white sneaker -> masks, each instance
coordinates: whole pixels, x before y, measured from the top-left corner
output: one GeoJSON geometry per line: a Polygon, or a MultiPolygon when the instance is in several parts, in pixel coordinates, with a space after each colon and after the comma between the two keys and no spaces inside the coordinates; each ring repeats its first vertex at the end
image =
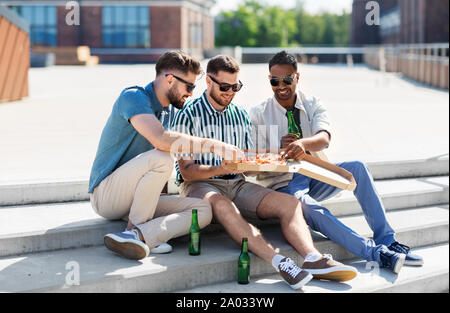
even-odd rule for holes
{"type": "Polygon", "coordinates": [[[172,246],[166,243],[163,243],[150,250],[150,253],[157,254],[163,254],[172,252],[173,249],[172,246]]]}

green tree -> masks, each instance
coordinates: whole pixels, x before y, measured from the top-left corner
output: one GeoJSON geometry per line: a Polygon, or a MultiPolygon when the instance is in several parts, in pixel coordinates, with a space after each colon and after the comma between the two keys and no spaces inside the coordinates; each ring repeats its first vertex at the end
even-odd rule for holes
{"type": "Polygon", "coordinates": [[[226,11],[221,13],[217,19],[216,28],[216,46],[222,46],[271,47],[283,47],[297,45],[347,45],[349,40],[350,18],[350,13],[335,14],[325,13],[313,15],[304,10],[302,1],[298,0],[295,8],[286,10],[277,6],[269,6],[263,1],[246,1],[242,4],[234,11],[226,11]]]}
{"type": "Polygon", "coordinates": [[[258,4],[253,0],[251,5],[240,5],[236,11],[226,11],[221,13],[217,22],[216,45],[219,46],[245,46],[252,47],[257,45],[258,27],[259,29],[258,21],[255,16],[254,6],[258,4]]]}
{"type": "Polygon", "coordinates": [[[276,6],[267,6],[259,1],[247,1],[240,5],[236,11],[226,11],[221,13],[217,20],[216,26],[217,30],[216,37],[216,46],[233,46],[237,45],[250,47],[265,46],[287,46],[293,43],[298,29],[295,20],[295,12],[292,10],[285,10],[276,6]]]}

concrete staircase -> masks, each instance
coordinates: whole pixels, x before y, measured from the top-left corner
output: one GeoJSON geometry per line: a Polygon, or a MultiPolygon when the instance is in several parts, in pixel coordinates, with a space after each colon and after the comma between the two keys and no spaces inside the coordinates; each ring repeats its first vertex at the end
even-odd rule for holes
{"type": "MultiPolygon", "coordinates": [[[[241,247],[230,240],[220,225],[210,225],[202,233],[202,254],[196,258],[187,254],[187,238],[183,237],[172,240],[174,251],[166,255],[152,255],[143,261],[131,261],[113,254],[103,246],[103,234],[124,230],[125,223],[107,221],[97,216],[91,209],[86,192],[87,181],[36,182],[25,184],[0,184],[0,292],[215,292],[293,292],[280,278],[269,264],[252,255],[251,285],[241,286],[235,282],[237,259],[241,247]]],[[[384,202],[391,225],[397,232],[397,240],[410,246],[425,258],[425,265],[419,268],[405,267],[398,276],[388,271],[371,268],[369,263],[358,260],[346,250],[317,233],[313,233],[316,245],[321,252],[333,254],[334,258],[356,266],[360,273],[357,278],[344,284],[321,281],[314,281],[303,288],[303,292],[444,292],[449,290],[449,215],[448,211],[449,195],[449,159],[438,159],[401,162],[368,163],[376,182],[376,187],[384,202]]],[[[370,236],[371,232],[361,213],[359,205],[351,193],[344,192],[339,196],[323,203],[347,225],[363,235],[370,236]]],[[[252,221],[260,228],[267,239],[283,253],[301,264],[302,259],[283,238],[278,221],[252,221]]],[[[176,190],[171,182],[169,189],[173,194],[176,190]]]]}

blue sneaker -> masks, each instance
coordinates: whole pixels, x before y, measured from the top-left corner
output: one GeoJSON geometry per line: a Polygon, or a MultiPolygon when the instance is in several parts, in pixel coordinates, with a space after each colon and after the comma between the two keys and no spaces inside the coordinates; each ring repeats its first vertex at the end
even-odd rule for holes
{"type": "Polygon", "coordinates": [[[410,253],[410,247],[406,246],[397,242],[393,242],[388,248],[390,250],[398,253],[402,253],[406,255],[405,261],[405,265],[414,266],[422,266],[424,263],[423,259],[421,256],[415,255],[410,253]]]}
{"type": "Polygon", "coordinates": [[[107,248],[112,251],[126,258],[136,260],[141,260],[149,255],[149,249],[147,245],[141,240],[140,241],[138,230],[134,229],[130,231],[126,231],[119,233],[112,234],[108,234],[104,236],[104,243],[107,248]]]}
{"type": "Polygon", "coordinates": [[[406,255],[401,253],[394,252],[387,249],[384,249],[384,250],[380,252],[380,255],[381,267],[388,268],[392,270],[395,274],[398,274],[403,266],[405,262],[406,255]]]}

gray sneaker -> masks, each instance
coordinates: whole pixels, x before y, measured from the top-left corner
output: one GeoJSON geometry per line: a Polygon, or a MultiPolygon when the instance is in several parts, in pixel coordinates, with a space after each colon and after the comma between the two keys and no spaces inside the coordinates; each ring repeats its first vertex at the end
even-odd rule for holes
{"type": "Polygon", "coordinates": [[[104,243],[107,248],[112,251],[126,258],[136,260],[141,260],[149,255],[149,248],[144,242],[140,240],[138,232],[136,229],[129,231],[125,231],[120,233],[110,234],[104,235],[104,243]]]}
{"type": "Polygon", "coordinates": [[[312,275],[306,271],[303,270],[294,263],[291,259],[286,257],[280,261],[278,266],[278,270],[281,276],[288,285],[292,288],[296,290],[301,288],[305,285],[311,280],[314,279],[312,275]]]}

